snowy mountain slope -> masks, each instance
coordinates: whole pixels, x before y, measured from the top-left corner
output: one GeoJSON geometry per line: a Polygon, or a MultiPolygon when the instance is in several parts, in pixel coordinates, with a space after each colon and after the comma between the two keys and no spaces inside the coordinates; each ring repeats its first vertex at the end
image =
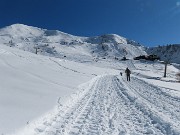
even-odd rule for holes
{"type": "Polygon", "coordinates": [[[114,59],[115,56],[120,58],[125,55],[130,58],[136,55],[145,53],[142,46],[135,42],[126,39],[114,34],[105,35],[98,37],[78,37],[57,31],[46,30],[28,26],[17,24],[0,30],[0,75],[0,134],[7,135],[7,134],[20,135],[38,135],[90,134],[109,135],[113,134],[140,135],[146,134],[163,135],[180,135],[180,84],[178,83],[175,74],[180,71],[172,65],[168,65],[167,78],[163,78],[164,69],[164,65],[157,61],[153,62],[145,61],[135,61],[131,59],[126,61],[119,61],[114,59]],[[126,67],[129,67],[132,73],[131,82],[127,82],[124,72],[126,67]],[[38,54],[43,54],[36,56],[34,47],[40,47],[38,54]],[[123,76],[119,76],[119,72],[123,72],[123,76]]]}
{"type": "Polygon", "coordinates": [[[135,56],[140,55],[146,54],[144,50],[144,47],[140,45],[134,41],[129,40],[123,37],[119,36],[115,34],[110,34],[94,37],[79,37],[68,34],[55,30],[49,30],[28,26],[21,24],[15,24],[10,26],[0,29],[0,43],[9,46],[18,48],[35,53],[36,52],[35,48],[39,48],[38,50],[38,54],[59,57],[61,58],[66,57],[69,59],[73,60],[75,59],[71,57],[77,57],[77,60],[79,60],[79,56],[86,58],[91,59],[95,57],[98,57],[103,58],[101,57],[112,58],[117,57],[121,58],[124,56],[131,58],[135,56]],[[69,54],[69,52],[73,53],[74,54],[69,54]]]}
{"type": "Polygon", "coordinates": [[[3,45],[0,45],[0,108],[0,134],[9,132],[13,132],[17,129],[25,125],[29,121],[38,117],[53,108],[57,101],[59,97],[66,99],[65,97],[77,90],[78,85],[89,80],[95,76],[99,74],[103,74],[109,72],[109,69],[100,68],[73,62],[71,61],[56,58],[37,55],[24,51],[13,48],[7,47],[3,45]]]}
{"type": "Polygon", "coordinates": [[[174,135],[179,134],[180,96],[180,86],[174,75],[179,71],[172,66],[168,66],[168,72],[166,80],[162,78],[164,65],[157,62],[145,62],[129,60],[125,61],[100,60],[97,62],[91,61],[87,63],[78,63],[62,59],[45,56],[37,55],[5,46],[1,46],[0,60],[1,74],[0,80],[1,92],[0,125],[1,133],[12,133],[16,135],[33,135],[40,134],[44,135],[67,134],[113,134],[143,134],[174,135]],[[133,76],[131,82],[126,82],[125,75],[121,76],[118,75],[121,70],[122,73],[127,66],[131,69],[133,76]],[[14,132],[24,125],[28,125],[24,129],[14,132]],[[42,117],[37,120],[34,119],[40,116],[42,117]],[[55,110],[50,110],[56,105],[55,110]],[[57,99],[61,96],[61,100],[57,99]]]}
{"type": "Polygon", "coordinates": [[[171,62],[172,63],[179,63],[180,65],[180,54],[179,56],[180,52],[180,45],[176,44],[178,45],[173,45],[161,46],[150,48],[147,49],[147,53],[151,54],[155,54],[159,56],[161,60],[165,61],[167,60],[171,62]]]}

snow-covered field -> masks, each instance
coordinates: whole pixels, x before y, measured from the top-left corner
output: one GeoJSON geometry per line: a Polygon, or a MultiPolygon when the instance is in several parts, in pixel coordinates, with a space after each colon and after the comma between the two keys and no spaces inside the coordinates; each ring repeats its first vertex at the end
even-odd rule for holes
{"type": "Polygon", "coordinates": [[[168,65],[167,70],[167,77],[163,79],[164,71],[164,65],[158,61],[153,62],[132,60],[132,58],[138,54],[145,54],[143,47],[133,42],[114,34],[91,38],[83,38],[77,37],[56,31],[51,31],[39,29],[22,25],[14,25],[0,30],[0,135],[99,135],[142,135],[146,134],[157,135],[180,135],[180,84],[175,75],[180,71],[172,65],[168,65]],[[44,46],[41,51],[36,55],[33,48],[36,43],[43,45],[47,42],[50,45],[44,46]],[[130,83],[126,81],[126,77],[124,71],[127,66],[132,71],[130,83]],[[126,54],[130,60],[123,61],[115,59],[114,56],[120,58],[126,54]],[[119,72],[123,72],[121,77],[119,72]]]}
{"type": "Polygon", "coordinates": [[[59,97],[65,98],[77,90],[77,86],[91,79],[97,75],[101,74],[108,73],[110,69],[94,67],[93,68],[88,65],[83,64],[51,57],[41,56],[36,55],[31,53],[8,47],[1,45],[0,54],[0,94],[0,133],[13,132],[18,127],[20,127],[51,109],[55,106],[57,102],[59,97]]]}
{"type": "Polygon", "coordinates": [[[18,135],[37,135],[80,134],[98,134],[102,135],[107,134],[111,135],[128,134],[137,135],[135,134],[180,135],[180,85],[174,76],[179,71],[172,66],[168,66],[168,73],[166,79],[162,78],[164,65],[157,62],[143,62],[130,60],[126,61],[102,60],[95,62],[94,61],[83,63],[79,63],[67,60],[45,56],[37,55],[13,48],[7,47],[1,45],[0,54],[0,81],[0,129],[1,134],[6,133],[18,135]],[[121,77],[118,72],[123,72],[127,65],[132,71],[132,77],[130,82],[127,82],[124,73],[121,77]]]}

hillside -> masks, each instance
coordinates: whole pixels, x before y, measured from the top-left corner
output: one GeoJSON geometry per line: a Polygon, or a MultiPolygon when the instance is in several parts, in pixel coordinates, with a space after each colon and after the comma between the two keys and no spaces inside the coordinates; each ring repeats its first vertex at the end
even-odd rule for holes
{"type": "Polygon", "coordinates": [[[4,28],[0,29],[0,43],[11,47],[15,47],[23,50],[33,52],[31,53],[36,53],[36,49],[34,48],[37,48],[38,54],[46,55],[50,56],[61,57],[59,58],[67,57],[68,59],[75,60],[74,58],[78,59],[79,56],[87,60],[95,58],[114,58],[116,57],[121,59],[124,55],[125,56],[129,58],[133,58],[134,56],[146,54],[145,50],[144,52],[144,47],[134,41],[126,39],[126,38],[119,36],[115,34],[110,34],[93,37],[81,37],[75,36],[68,34],[55,30],[49,30],[28,26],[21,24],[13,24],[15,25],[8,26],[4,28]],[[71,54],[68,53],[71,52],[71,54]]]}
{"type": "MultiPolygon", "coordinates": [[[[108,73],[110,69],[95,67],[62,59],[45,56],[40,55],[36,55],[32,53],[20,50],[16,48],[11,48],[0,44],[0,93],[0,134],[11,133],[30,122],[34,119],[42,115],[53,108],[56,104],[60,96],[61,98],[61,102],[71,95],[73,93],[77,91],[77,86],[91,79],[97,75],[108,73]]],[[[114,73],[118,73],[115,70],[114,73]]]]}
{"type": "Polygon", "coordinates": [[[83,37],[75,36],[56,30],[49,30],[25,25],[21,24],[13,24],[15,25],[8,26],[4,28],[0,29],[0,44],[21,49],[21,50],[28,51],[33,53],[37,53],[43,55],[69,59],[70,60],[79,61],[79,57],[81,57],[81,61],[89,61],[92,59],[112,59],[116,58],[120,59],[124,56],[131,59],[137,56],[149,54],[155,54],[159,56],[163,61],[168,60],[174,63],[180,63],[180,59],[179,55],[180,51],[180,45],[172,45],[153,47],[148,48],[143,46],[139,43],[125,38],[115,34],[108,34],[92,37],[83,37]]]}
{"type": "Polygon", "coordinates": [[[20,24],[16,24],[0,30],[0,125],[0,135],[145,135],[149,134],[154,135],[180,135],[180,85],[176,76],[179,71],[177,68],[169,64],[167,69],[167,77],[163,78],[164,72],[164,65],[158,61],[138,61],[131,59],[134,55],[146,54],[144,47],[135,42],[114,34],[110,34],[94,37],[78,37],[54,30],[49,30],[41,29],[20,24]],[[125,72],[127,66],[131,71],[131,81],[127,82],[125,72]],[[124,62],[113,58],[116,57],[120,58],[125,55],[130,59],[124,62]],[[34,47],[39,47],[37,56],[34,47]],[[122,72],[122,77],[119,73],[122,72]]]}
{"type": "Polygon", "coordinates": [[[170,61],[172,63],[179,63],[180,65],[180,54],[179,56],[180,52],[180,44],[178,44],[174,45],[161,46],[149,48],[147,50],[148,55],[149,54],[155,54],[159,56],[161,60],[166,61],[170,61]]]}
{"type": "Polygon", "coordinates": [[[1,45],[0,56],[0,81],[0,101],[0,133],[6,135],[10,133],[14,135],[34,135],[79,134],[98,134],[102,135],[121,134],[140,134],[177,135],[180,133],[179,126],[180,122],[179,117],[180,113],[180,88],[175,76],[178,71],[174,66],[169,65],[168,68],[167,78],[162,78],[164,65],[157,62],[145,62],[129,60],[127,61],[110,61],[105,59],[101,59],[97,62],[93,61],[85,62],[80,63],[53,57],[38,55],[17,49],[8,47],[1,45]],[[127,82],[125,76],[124,69],[128,66],[132,72],[131,82],[127,82]],[[123,76],[119,76],[119,72],[123,72],[123,76]]]}

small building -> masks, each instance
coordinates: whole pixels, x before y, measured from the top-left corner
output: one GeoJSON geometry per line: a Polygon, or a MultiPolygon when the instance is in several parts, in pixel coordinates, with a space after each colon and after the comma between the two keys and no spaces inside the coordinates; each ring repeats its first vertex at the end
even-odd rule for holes
{"type": "Polygon", "coordinates": [[[160,60],[160,57],[156,56],[158,55],[151,54],[153,55],[142,55],[135,57],[134,56],[134,60],[140,60],[141,59],[153,61],[156,60],[160,60]]]}

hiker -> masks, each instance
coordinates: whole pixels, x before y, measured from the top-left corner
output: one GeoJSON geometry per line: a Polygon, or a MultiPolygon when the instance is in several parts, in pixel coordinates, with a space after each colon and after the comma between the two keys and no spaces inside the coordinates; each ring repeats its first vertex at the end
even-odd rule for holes
{"type": "Polygon", "coordinates": [[[127,81],[130,81],[130,76],[131,72],[127,67],[125,71],[127,77],[127,81]]]}

